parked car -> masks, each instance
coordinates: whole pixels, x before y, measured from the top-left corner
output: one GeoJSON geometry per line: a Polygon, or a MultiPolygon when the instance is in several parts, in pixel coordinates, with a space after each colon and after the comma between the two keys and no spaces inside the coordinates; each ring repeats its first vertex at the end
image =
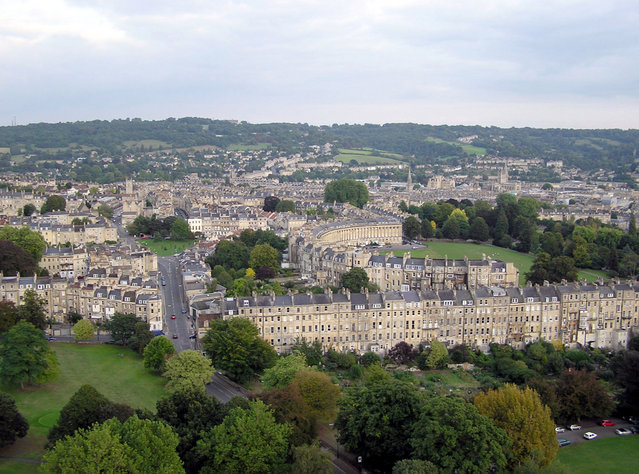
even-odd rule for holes
{"type": "Polygon", "coordinates": [[[172,314],[171,319],[176,319],[176,317],[177,316],[173,315],[172,314]]]}
{"type": "Polygon", "coordinates": [[[177,334],[173,334],[172,338],[174,339],[178,339],[178,335],[177,334]]]}
{"type": "Polygon", "coordinates": [[[558,442],[560,447],[566,446],[571,444],[571,441],[568,440],[564,438],[558,438],[558,442]]]}
{"type": "Polygon", "coordinates": [[[582,436],[587,440],[592,440],[597,438],[597,434],[592,432],[587,432],[582,436]]]}
{"type": "Polygon", "coordinates": [[[563,427],[557,426],[555,429],[556,433],[561,433],[565,432],[565,428],[563,427]]]}
{"type": "Polygon", "coordinates": [[[183,308],[182,311],[181,309],[182,314],[186,314],[187,312],[187,310],[183,308]]]}
{"type": "Polygon", "coordinates": [[[56,337],[49,336],[48,338],[47,336],[47,340],[50,341],[55,341],[57,340],[56,337]]]}
{"type": "Polygon", "coordinates": [[[607,419],[605,419],[601,421],[600,420],[599,425],[606,427],[613,426],[615,425],[615,422],[612,421],[607,419]]]}
{"type": "Polygon", "coordinates": [[[581,428],[581,426],[576,424],[572,424],[571,426],[570,424],[570,429],[571,431],[580,430],[581,428]]]}
{"type": "Polygon", "coordinates": [[[634,416],[630,416],[628,419],[629,422],[635,425],[639,425],[639,418],[634,416]]]}
{"type": "Polygon", "coordinates": [[[639,426],[633,426],[629,427],[630,431],[634,434],[639,434],[639,426]]]}
{"type": "Polygon", "coordinates": [[[616,434],[622,436],[628,435],[632,435],[633,433],[630,429],[624,428],[617,428],[615,431],[616,434]]]}

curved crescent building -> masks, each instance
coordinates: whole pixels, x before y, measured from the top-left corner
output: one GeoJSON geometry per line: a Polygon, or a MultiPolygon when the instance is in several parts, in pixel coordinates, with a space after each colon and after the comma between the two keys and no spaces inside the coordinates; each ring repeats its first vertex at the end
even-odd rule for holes
{"type": "Polygon", "coordinates": [[[366,245],[375,242],[379,244],[402,244],[402,225],[400,221],[388,218],[381,218],[379,219],[359,219],[333,222],[321,225],[316,227],[311,230],[311,238],[306,242],[324,246],[329,246],[333,247],[366,245]]]}

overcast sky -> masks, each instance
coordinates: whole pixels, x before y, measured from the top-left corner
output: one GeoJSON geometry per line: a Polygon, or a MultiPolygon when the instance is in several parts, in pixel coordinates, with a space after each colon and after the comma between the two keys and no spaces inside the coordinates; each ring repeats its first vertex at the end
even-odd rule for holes
{"type": "Polygon", "coordinates": [[[639,2],[635,0],[415,0],[199,0],[0,0],[0,125],[50,122],[137,117],[145,119],[192,116],[260,122],[305,122],[313,124],[410,122],[444,124],[586,128],[639,128],[639,2]]]}

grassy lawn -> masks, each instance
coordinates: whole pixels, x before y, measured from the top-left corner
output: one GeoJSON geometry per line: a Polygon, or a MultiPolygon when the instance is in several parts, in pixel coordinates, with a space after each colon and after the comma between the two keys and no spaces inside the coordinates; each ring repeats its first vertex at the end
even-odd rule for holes
{"type": "MultiPolygon", "coordinates": [[[[512,262],[520,273],[520,284],[525,285],[525,275],[530,269],[534,260],[533,256],[525,254],[512,250],[485,244],[477,244],[461,242],[435,241],[427,241],[428,248],[423,250],[412,250],[411,255],[415,258],[423,258],[427,255],[433,258],[443,258],[447,256],[452,259],[462,259],[466,256],[470,259],[481,259],[483,253],[487,256],[507,262],[512,262]]],[[[598,275],[606,279],[606,273],[602,271],[588,269],[586,270],[580,270],[578,276],[589,281],[596,281],[598,275]]],[[[406,251],[402,250],[394,251],[395,256],[401,256],[406,251]]]]}
{"type": "Polygon", "coordinates": [[[152,239],[136,239],[139,244],[147,248],[159,256],[170,256],[183,251],[187,248],[193,247],[194,242],[193,240],[185,241],[176,241],[166,240],[156,241],[152,239]]]}
{"type": "Polygon", "coordinates": [[[461,144],[454,142],[447,141],[435,138],[427,138],[426,141],[438,143],[447,143],[454,146],[460,146],[466,154],[471,155],[486,155],[486,149],[482,147],[478,147],[473,145],[461,144]]]}
{"type": "Polygon", "coordinates": [[[628,473],[629,474],[636,473],[639,465],[639,439],[635,436],[627,436],[594,440],[560,448],[557,457],[554,462],[553,466],[558,464],[565,468],[571,473],[579,473],[590,472],[595,473],[614,472],[618,474],[628,473]]]}
{"type": "Polygon", "coordinates": [[[252,151],[265,150],[272,146],[268,143],[260,143],[255,145],[251,145],[235,144],[227,146],[227,151],[252,151]]]}
{"type": "MultiPolygon", "coordinates": [[[[29,459],[40,459],[44,451],[47,433],[56,422],[61,409],[82,384],[90,384],[112,401],[127,404],[135,408],[144,408],[155,411],[156,401],[166,394],[164,387],[164,379],[151,373],[143,367],[140,356],[126,348],[109,345],[79,345],[72,343],[51,343],[58,357],[61,372],[58,380],[36,387],[29,387],[23,391],[19,389],[3,390],[15,399],[19,410],[28,420],[30,427],[28,435],[13,445],[0,450],[0,457],[13,457],[29,459]]],[[[0,472],[28,472],[35,465],[25,463],[18,469],[12,471],[14,462],[0,461],[0,472]]]]}
{"type": "Polygon", "coordinates": [[[355,160],[360,164],[399,164],[402,160],[402,156],[397,154],[385,152],[368,148],[361,149],[338,149],[339,153],[335,158],[335,160],[345,163],[350,163],[351,160],[355,160]]]}

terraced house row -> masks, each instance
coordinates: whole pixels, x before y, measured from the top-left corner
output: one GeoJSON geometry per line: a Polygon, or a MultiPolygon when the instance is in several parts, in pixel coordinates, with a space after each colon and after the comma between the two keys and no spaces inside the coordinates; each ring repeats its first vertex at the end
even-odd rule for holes
{"type": "Polygon", "coordinates": [[[482,286],[472,289],[459,289],[392,291],[377,293],[351,293],[347,291],[338,293],[260,296],[212,299],[207,305],[202,302],[192,310],[197,317],[200,335],[205,332],[211,319],[239,316],[250,319],[259,329],[261,336],[273,345],[278,352],[286,352],[298,337],[321,342],[325,348],[363,352],[369,351],[384,352],[402,340],[415,346],[437,339],[449,345],[464,344],[487,351],[490,343],[508,344],[517,347],[542,339],[549,341],[559,340],[567,344],[617,349],[626,347],[632,331],[638,329],[639,313],[639,284],[611,282],[607,284],[578,283],[521,287],[482,286]]]}

